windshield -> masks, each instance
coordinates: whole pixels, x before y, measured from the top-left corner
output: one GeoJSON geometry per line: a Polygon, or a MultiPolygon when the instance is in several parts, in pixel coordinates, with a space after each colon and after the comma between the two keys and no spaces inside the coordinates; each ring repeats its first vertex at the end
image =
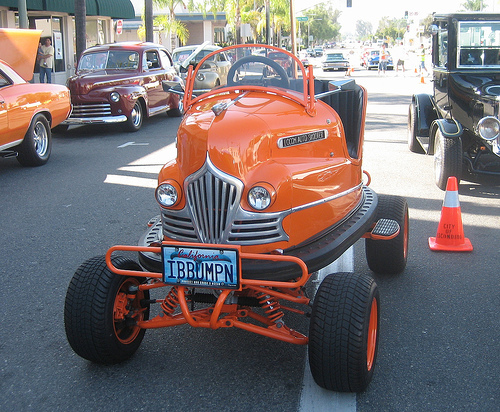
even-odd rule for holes
{"type": "MultiPolygon", "coordinates": [[[[196,47],[193,48],[180,51],[174,51],[172,57],[175,65],[176,64],[181,64],[195,51],[196,47]]],[[[202,49],[195,57],[195,61],[199,61],[206,56],[214,51],[212,48],[212,50],[202,49]]],[[[210,60],[214,60],[212,57],[210,60]]]]}
{"type": "Polygon", "coordinates": [[[254,90],[264,92],[268,90],[275,94],[282,94],[295,100],[299,100],[300,104],[307,105],[308,101],[307,79],[310,74],[306,70],[298,58],[286,51],[272,46],[256,45],[238,45],[218,50],[198,64],[190,66],[191,73],[186,80],[186,96],[184,104],[188,106],[192,100],[199,100],[207,96],[227,92],[226,88],[230,88],[234,91],[243,91],[254,90]],[[206,73],[204,61],[213,60],[218,61],[223,61],[225,65],[220,70],[210,73],[206,73]],[[216,54],[223,54],[225,58],[217,58],[216,54]],[[202,82],[204,87],[199,87],[202,82]]]}
{"type": "Polygon", "coordinates": [[[475,21],[473,22],[460,22],[459,25],[458,51],[457,55],[458,61],[458,66],[467,67],[476,66],[493,66],[500,67],[499,55],[500,51],[500,22],[496,21],[475,21]]]}
{"type": "Polygon", "coordinates": [[[343,60],[344,58],[345,57],[341,54],[328,54],[327,57],[328,60],[343,60]]]}
{"type": "Polygon", "coordinates": [[[122,51],[108,51],[88,53],[83,55],[80,60],[78,67],[78,71],[83,71],[105,69],[134,70],[138,69],[139,61],[139,53],[132,51],[122,51]]]}

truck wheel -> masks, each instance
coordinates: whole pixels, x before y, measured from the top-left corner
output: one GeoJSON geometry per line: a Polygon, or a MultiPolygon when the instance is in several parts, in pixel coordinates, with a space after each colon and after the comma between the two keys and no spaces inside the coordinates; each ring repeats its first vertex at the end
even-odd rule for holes
{"type": "Polygon", "coordinates": [[[410,152],[422,154],[425,153],[422,147],[417,139],[417,127],[418,129],[417,123],[418,115],[416,105],[412,102],[409,107],[408,120],[408,145],[410,152]]]}
{"type": "Polygon", "coordinates": [[[372,378],[375,366],[378,346],[379,312],[379,293],[376,283],[371,277],[364,275],[355,275],[351,273],[329,274],[321,284],[314,299],[309,332],[309,361],[312,375],[317,384],[325,389],[342,392],[360,392],[366,389],[372,378]]]}
{"type": "Polygon", "coordinates": [[[439,128],[436,128],[434,140],[434,161],[435,181],[437,186],[442,190],[446,190],[447,183],[449,176],[455,176],[457,180],[457,183],[460,183],[462,171],[462,143],[461,138],[447,138],[443,136],[439,128]]]}
{"type": "Polygon", "coordinates": [[[406,267],[408,251],[409,227],[409,217],[407,201],[403,197],[387,195],[379,195],[376,220],[384,218],[394,220],[400,225],[400,232],[395,238],[388,240],[381,240],[365,239],[365,252],[368,265],[370,269],[376,273],[383,274],[394,274],[401,273],[406,267]]]}
{"type": "MultiPolygon", "coordinates": [[[[65,302],[64,319],[67,338],[72,349],[80,356],[93,362],[105,364],[114,364],[124,361],[132,356],[140,346],[146,330],[136,326],[136,321],[149,320],[149,306],[141,306],[143,301],[149,299],[149,291],[134,291],[135,287],[146,280],[142,278],[122,276],[111,272],[107,266],[103,255],[88,260],[81,265],[74,274],[67,291],[65,302]]],[[[118,256],[111,259],[116,268],[122,269],[141,270],[139,265],[132,260],[118,256]]]]}
{"type": "Polygon", "coordinates": [[[17,159],[20,164],[24,166],[40,166],[46,163],[50,157],[52,141],[51,136],[51,130],[47,118],[42,114],[37,114],[34,117],[25,135],[23,142],[17,147],[18,155],[17,159]]]}
{"type": "Polygon", "coordinates": [[[136,132],[142,127],[143,119],[143,108],[140,101],[136,101],[132,110],[126,122],[125,126],[126,130],[132,132],[136,132]]]}

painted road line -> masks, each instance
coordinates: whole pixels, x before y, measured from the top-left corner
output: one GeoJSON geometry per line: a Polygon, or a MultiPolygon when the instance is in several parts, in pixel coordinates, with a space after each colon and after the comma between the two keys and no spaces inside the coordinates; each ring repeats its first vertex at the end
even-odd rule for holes
{"type": "MultiPolygon", "coordinates": [[[[310,371],[308,357],[306,356],[302,391],[299,408],[299,412],[320,412],[324,411],[347,412],[356,412],[356,393],[344,393],[328,391],[320,387],[315,383],[310,371]]],[[[316,284],[316,290],[324,278],[329,274],[343,272],[354,272],[353,246],[351,246],[341,257],[334,262],[318,272],[316,284]]]]}
{"type": "Polygon", "coordinates": [[[132,142],[128,142],[118,146],[117,148],[122,148],[130,146],[146,146],[150,144],[148,143],[140,143],[132,142]]]}

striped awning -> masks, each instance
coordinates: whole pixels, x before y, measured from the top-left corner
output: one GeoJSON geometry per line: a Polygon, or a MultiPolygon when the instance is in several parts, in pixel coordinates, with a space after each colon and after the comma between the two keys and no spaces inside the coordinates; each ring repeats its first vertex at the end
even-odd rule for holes
{"type": "MultiPolygon", "coordinates": [[[[117,19],[131,19],[135,18],[135,10],[130,0],[86,0],[86,16],[105,16],[117,19]]],[[[26,0],[27,10],[32,11],[65,12],[74,15],[74,0],[26,0]]],[[[18,0],[0,0],[0,6],[4,6],[16,9],[18,8],[18,0]]]]}

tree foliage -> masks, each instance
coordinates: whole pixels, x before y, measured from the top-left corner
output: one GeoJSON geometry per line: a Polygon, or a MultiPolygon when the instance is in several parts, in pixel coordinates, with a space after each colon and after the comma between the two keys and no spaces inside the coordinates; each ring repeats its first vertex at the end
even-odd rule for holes
{"type": "Polygon", "coordinates": [[[465,2],[461,4],[466,10],[471,11],[481,11],[488,6],[485,4],[483,0],[466,0],[465,2]]]}
{"type": "Polygon", "coordinates": [[[395,18],[389,19],[388,17],[384,17],[379,21],[379,25],[376,33],[376,37],[385,39],[390,42],[394,41],[398,38],[403,38],[405,32],[407,28],[407,21],[403,18],[399,19],[395,18]]]}
{"type": "Polygon", "coordinates": [[[371,22],[361,20],[357,20],[356,23],[356,30],[355,34],[357,39],[360,40],[370,40],[373,35],[373,26],[371,22]]]}

